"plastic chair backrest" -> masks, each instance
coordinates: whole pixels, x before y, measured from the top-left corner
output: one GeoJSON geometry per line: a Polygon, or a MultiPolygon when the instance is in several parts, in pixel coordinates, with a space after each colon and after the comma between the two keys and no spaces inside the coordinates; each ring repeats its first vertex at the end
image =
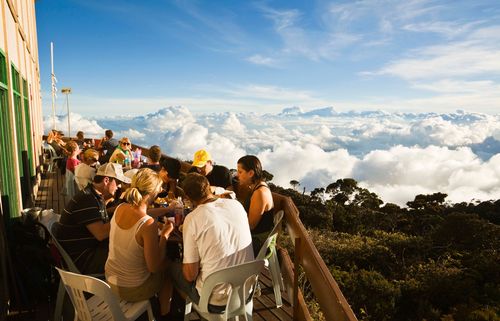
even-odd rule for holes
{"type": "Polygon", "coordinates": [[[55,150],[54,147],[46,142],[44,142],[44,146],[43,147],[49,151],[50,157],[51,159],[54,158],[60,157],[55,150]]]}
{"type": "Polygon", "coordinates": [[[69,272],[56,268],[57,269],[66,288],[77,314],[75,316],[75,320],[91,321],[92,317],[87,300],[85,297],[85,292],[93,294],[99,297],[99,299],[103,300],[112,316],[112,320],[126,320],[125,316],[120,306],[119,301],[112,291],[110,287],[106,282],[90,276],[69,272]]]}
{"type": "Polygon", "coordinates": [[[265,266],[265,260],[257,260],[222,269],[211,274],[204,281],[200,296],[198,307],[201,312],[206,314],[209,313],[208,309],[209,299],[215,286],[222,284],[229,284],[231,288],[225,311],[226,317],[230,317],[234,315],[245,311],[245,307],[249,298],[249,294],[253,296],[254,289],[257,282],[258,276],[265,266]]]}
{"type": "Polygon", "coordinates": [[[69,170],[66,170],[65,175],[65,180],[62,194],[66,196],[70,199],[75,195],[78,190],[79,192],[79,188],[77,185],[75,178],[74,173],[69,170]]]}
{"type": "Polygon", "coordinates": [[[45,226],[49,233],[51,237],[53,243],[58,251],[64,262],[64,267],[68,270],[74,273],[80,273],[79,269],[76,266],[73,261],[65,250],[55,237],[53,231],[55,225],[59,224],[60,215],[53,213],[53,217],[48,218],[40,220],[40,223],[45,226]]]}
{"type": "Polygon", "coordinates": [[[281,227],[281,222],[285,211],[281,210],[274,214],[274,226],[266,240],[259,251],[258,255],[257,255],[256,259],[268,259],[272,255],[275,250],[277,238],[279,231],[281,227]]]}

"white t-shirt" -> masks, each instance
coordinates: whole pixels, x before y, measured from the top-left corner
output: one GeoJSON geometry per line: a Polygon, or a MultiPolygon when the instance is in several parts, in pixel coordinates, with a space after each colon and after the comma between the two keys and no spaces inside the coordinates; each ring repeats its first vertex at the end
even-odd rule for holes
{"type": "Polygon", "coordinates": [[[75,167],[75,171],[74,177],[75,175],[75,181],[79,189],[80,190],[81,190],[87,186],[88,184],[92,182],[96,173],[96,169],[84,163],[81,163],[75,167]]]}
{"type": "MultiPolygon", "coordinates": [[[[186,217],[183,227],[183,238],[184,250],[183,263],[191,263],[200,262],[200,271],[196,281],[196,287],[200,295],[204,280],[209,275],[218,270],[253,260],[254,256],[250,231],[246,212],[243,207],[237,200],[227,199],[216,199],[218,200],[200,205],[186,217]]],[[[210,301],[211,304],[222,305],[226,304],[228,286],[221,285],[215,288],[210,301]]]]}

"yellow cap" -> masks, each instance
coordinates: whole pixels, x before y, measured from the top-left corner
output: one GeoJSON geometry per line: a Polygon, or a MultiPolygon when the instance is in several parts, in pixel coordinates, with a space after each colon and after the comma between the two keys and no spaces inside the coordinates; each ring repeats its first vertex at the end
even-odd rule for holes
{"type": "Polygon", "coordinates": [[[207,151],[202,149],[203,150],[198,150],[194,155],[194,157],[192,165],[196,167],[204,167],[207,162],[208,161],[212,160],[211,157],[211,156],[207,151]]]}

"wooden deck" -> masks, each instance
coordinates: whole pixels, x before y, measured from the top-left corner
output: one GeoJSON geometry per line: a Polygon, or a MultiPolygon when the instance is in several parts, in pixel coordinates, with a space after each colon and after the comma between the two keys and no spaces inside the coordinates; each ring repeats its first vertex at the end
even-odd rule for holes
{"type": "MultiPolygon", "coordinates": [[[[293,309],[290,304],[287,294],[282,293],[283,301],[283,306],[277,309],[275,305],[274,294],[272,288],[272,283],[269,274],[266,272],[261,275],[260,280],[262,288],[260,297],[254,297],[254,306],[253,321],[265,320],[269,321],[276,320],[293,320],[293,309]]],[[[61,213],[64,207],[65,202],[69,200],[60,194],[64,182],[64,178],[60,173],[59,169],[55,168],[53,173],[46,173],[41,181],[35,203],[35,205],[44,209],[52,209],[57,213],[61,213]]],[[[200,319],[192,316],[191,320],[198,320],[200,319]]],[[[48,310],[53,311],[54,307],[52,305],[48,310]]],[[[46,321],[46,314],[42,313],[44,315],[46,321]]]]}

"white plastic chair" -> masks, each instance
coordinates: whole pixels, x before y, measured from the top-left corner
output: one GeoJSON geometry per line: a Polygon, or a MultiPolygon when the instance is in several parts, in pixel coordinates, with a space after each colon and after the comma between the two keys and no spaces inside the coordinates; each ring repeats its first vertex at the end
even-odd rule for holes
{"type": "Polygon", "coordinates": [[[112,291],[109,285],[103,281],[93,277],[65,271],[58,268],[56,268],[61,276],[61,280],[64,284],[75,309],[75,320],[86,321],[96,320],[103,321],[107,320],[124,321],[130,321],[135,320],[147,311],[149,320],[154,321],[154,318],[149,300],[134,302],[129,302],[119,299],[112,291]],[[85,293],[94,294],[88,299],[85,298],[85,293]]]}
{"type": "Polygon", "coordinates": [[[256,258],[257,259],[266,259],[270,263],[266,267],[269,269],[271,276],[275,298],[276,305],[278,308],[282,306],[282,300],[281,291],[284,287],[281,271],[277,254],[276,249],[276,244],[278,233],[280,229],[282,220],[284,213],[282,209],[275,214],[274,219],[274,228],[270,233],[268,237],[262,246],[256,258]]]}
{"type": "Polygon", "coordinates": [[[64,185],[62,189],[61,194],[65,196],[69,199],[72,199],[75,194],[79,191],[79,189],[76,183],[74,173],[69,170],[66,170],[65,175],[65,180],[64,185]]]}
{"type": "Polygon", "coordinates": [[[199,305],[197,305],[188,298],[186,300],[185,315],[184,320],[188,321],[192,306],[201,317],[209,321],[216,320],[226,320],[243,315],[245,320],[252,320],[253,302],[253,297],[259,274],[265,266],[265,260],[257,260],[234,266],[217,271],[209,275],[205,280],[200,295],[199,305]],[[221,314],[209,312],[208,307],[210,297],[214,288],[221,283],[227,284],[231,287],[224,312],[220,313],[221,314]]]}
{"type": "Polygon", "coordinates": [[[48,161],[48,165],[47,172],[52,172],[55,164],[57,160],[63,159],[63,157],[57,155],[57,154],[54,148],[49,144],[45,141],[44,140],[43,145],[44,154],[46,154],[50,157],[46,160],[48,161]]]}
{"type": "MultiPolygon", "coordinates": [[[[60,216],[52,211],[41,216],[40,223],[45,226],[51,237],[52,242],[61,256],[64,268],[74,273],[80,273],[73,261],[67,253],[62,246],[53,235],[53,227],[55,223],[59,222],[60,216]]],[[[56,300],[56,304],[54,312],[53,321],[59,321],[61,320],[64,302],[65,291],[63,282],[60,282],[58,288],[56,300]]]]}

